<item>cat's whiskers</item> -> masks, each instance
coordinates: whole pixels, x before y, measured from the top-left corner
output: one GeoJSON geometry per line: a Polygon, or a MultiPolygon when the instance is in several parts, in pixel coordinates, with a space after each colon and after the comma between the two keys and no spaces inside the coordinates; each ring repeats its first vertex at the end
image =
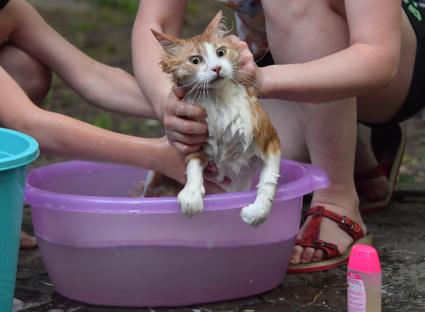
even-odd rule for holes
{"type": "Polygon", "coordinates": [[[257,81],[253,78],[244,73],[243,73],[235,71],[233,73],[233,77],[235,81],[239,84],[245,84],[245,85],[254,87],[254,88],[258,93],[259,91],[259,86],[257,81]]]}
{"type": "MultiPolygon", "coordinates": [[[[193,91],[196,91],[194,96],[192,97],[191,101],[192,103],[196,103],[197,96],[199,91],[199,86],[201,85],[202,81],[198,81],[188,92],[182,100],[185,101],[188,97],[193,91]]],[[[191,111],[190,111],[192,107],[189,107],[189,111],[187,112],[186,116],[190,116],[189,115],[191,111]]]]}

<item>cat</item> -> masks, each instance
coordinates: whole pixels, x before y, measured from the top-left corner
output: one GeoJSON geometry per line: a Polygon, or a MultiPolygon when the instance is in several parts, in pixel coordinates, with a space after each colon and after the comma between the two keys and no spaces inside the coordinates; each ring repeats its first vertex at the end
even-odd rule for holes
{"type": "MultiPolygon", "coordinates": [[[[270,212],[275,195],[279,175],[281,151],[279,137],[269,118],[259,104],[256,94],[255,86],[239,72],[239,55],[238,48],[230,39],[222,21],[222,13],[220,10],[202,34],[188,39],[180,39],[151,30],[153,34],[164,50],[160,63],[163,71],[171,75],[173,83],[183,88],[186,92],[185,101],[196,105],[200,105],[206,110],[208,130],[208,138],[201,152],[191,154],[186,158],[187,172],[187,181],[185,187],[179,186],[178,201],[183,214],[190,217],[203,211],[203,198],[205,191],[203,184],[203,171],[207,164],[212,163],[217,169],[216,182],[222,182],[224,178],[230,178],[231,184],[223,185],[225,192],[244,191],[251,189],[251,182],[259,161],[264,162],[257,187],[257,195],[255,201],[241,210],[241,217],[248,225],[257,226],[265,221],[270,212]]],[[[165,176],[158,173],[150,173],[145,185],[145,196],[171,195],[176,189],[165,176]]]]}

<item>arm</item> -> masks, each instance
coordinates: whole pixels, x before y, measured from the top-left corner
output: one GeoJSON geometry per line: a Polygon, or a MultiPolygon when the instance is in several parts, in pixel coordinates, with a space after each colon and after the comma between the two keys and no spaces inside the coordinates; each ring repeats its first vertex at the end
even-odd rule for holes
{"type": "Polygon", "coordinates": [[[160,55],[164,52],[152,34],[150,29],[180,37],[187,0],[141,0],[132,35],[132,55],[135,74],[140,86],[148,100],[152,105],[157,116],[164,124],[168,138],[182,151],[197,150],[201,148],[199,144],[205,141],[207,129],[206,124],[197,121],[204,119],[204,112],[200,107],[188,104],[180,100],[171,90],[173,86],[169,76],[163,73],[159,65],[160,55]]]}
{"type": "Polygon", "coordinates": [[[26,133],[32,136],[39,142],[42,152],[73,158],[120,163],[143,167],[161,172],[183,183],[185,179],[185,164],[184,157],[164,139],[146,139],[124,135],[101,129],[63,115],[42,110],[33,104],[13,79],[0,67],[0,124],[7,127],[26,133]]]}
{"type": "Polygon", "coordinates": [[[145,1],[141,0],[139,6],[138,13],[134,24],[132,36],[132,55],[134,71],[140,86],[148,99],[152,104],[159,119],[163,120],[163,100],[167,98],[172,86],[169,76],[163,73],[159,65],[160,56],[163,52],[162,48],[155,40],[150,29],[154,29],[160,32],[170,34],[180,38],[187,0],[165,0],[145,1]]]}
{"type": "Polygon", "coordinates": [[[277,98],[302,102],[326,102],[361,95],[385,85],[393,78],[397,70],[400,56],[401,34],[401,9],[399,0],[345,0],[345,5],[350,37],[349,47],[326,57],[300,64],[276,65],[257,70],[258,75],[262,77],[261,91],[263,96],[267,98],[277,98]]]}
{"type": "Polygon", "coordinates": [[[55,72],[81,96],[95,105],[107,110],[150,118],[156,118],[152,108],[141,91],[134,77],[120,69],[105,65],[92,59],[69,43],[47,24],[31,5],[22,0],[15,0],[10,2],[4,10],[7,16],[11,16],[18,22],[10,37],[14,44],[33,55],[47,65],[55,72]]]}

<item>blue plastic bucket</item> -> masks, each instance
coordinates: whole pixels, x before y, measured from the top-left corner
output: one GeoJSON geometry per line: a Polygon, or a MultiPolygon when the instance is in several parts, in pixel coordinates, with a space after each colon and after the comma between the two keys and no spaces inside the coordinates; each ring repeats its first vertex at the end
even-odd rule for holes
{"type": "Polygon", "coordinates": [[[17,264],[22,216],[22,210],[24,190],[24,186],[27,165],[36,159],[39,154],[38,143],[32,138],[22,133],[2,128],[0,128],[0,312],[12,310],[17,264]]]}

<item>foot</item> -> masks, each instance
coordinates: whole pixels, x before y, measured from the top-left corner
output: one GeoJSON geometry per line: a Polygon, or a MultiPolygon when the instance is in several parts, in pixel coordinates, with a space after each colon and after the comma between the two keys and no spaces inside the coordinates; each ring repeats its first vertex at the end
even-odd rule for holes
{"type": "MultiPolygon", "coordinates": [[[[320,225],[320,231],[319,240],[336,245],[340,254],[344,254],[346,252],[353,242],[353,238],[345,232],[333,221],[327,218],[323,218],[320,225]]],[[[319,249],[315,249],[310,247],[304,248],[299,245],[295,245],[293,253],[290,262],[292,264],[302,264],[322,261],[324,257],[323,251],[319,249]]],[[[364,233],[366,233],[366,227],[361,218],[358,208],[349,209],[345,209],[335,206],[327,204],[315,203],[312,206],[320,205],[325,207],[326,209],[334,212],[342,216],[347,216],[360,225],[364,233]]],[[[298,233],[297,239],[301,239],[305,229],[312,217],[310,215],[305,221],[298,233]]]]}
{"type": "Polygon", "coordinates": [[[371,209],[374,204],[380,205],[380,202],[387,200],[393,190],[395,184],[395,180],[405,148],[406,134],[403,128],[397,125],[389,128],[381,129],[375,129],[367,136],[359,127],[357,146],[355,168],[355,178],[356,188],[360,202],[360,211],[365,212],[371,209]]]}
{"type": "Polygon", "coordinates": [[[178,200],[181,210],[182,214],[186,216],[191,217],[203,211],[204,207],[203,201],[203,197],[205,193],[204,187],[200,188],[201,189],[197,188],[185,186],[185,187],[178,195],[178,200]]]}
{"type": "Polygon", "coordinates": [[[23,231],[21,231],[20,240],[20,248],[23,249],[29,249],[34,248],[37,246],[37,242],[35,237],[31,236],[25,232],[23,231]]]}
{"type": "Polygon", "coordinates": [[[356,182],[356,187],[361,205],[385,199],[388,195],[390,191],[390,185],[387,177],[383,176],[377,176],[379,177],[364,179],[358,179],[356,182]]]}
{"type": "Polygon", "coordinates": [[[271,203],[270,205],[260,203],[256,201],[256,202],[247,206],[242,209],[241,213],[241,217],[244,222],[252,226],[256,227],[263,223],[264,223],[270,212],[271,207],[271,203]]]}

